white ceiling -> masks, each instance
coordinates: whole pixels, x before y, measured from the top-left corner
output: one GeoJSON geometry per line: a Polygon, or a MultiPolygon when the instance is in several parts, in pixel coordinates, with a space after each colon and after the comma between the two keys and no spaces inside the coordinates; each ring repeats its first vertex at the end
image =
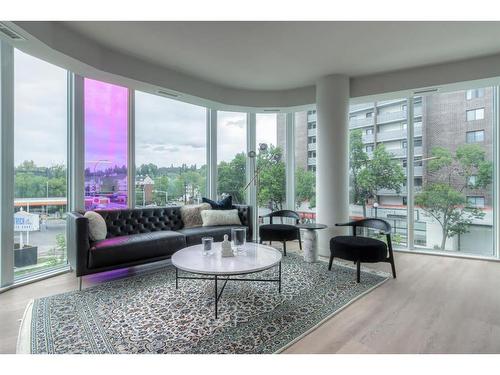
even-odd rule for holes
{"type": "Polygon", "coordinates": [[[65,26],[103,46],[179,72],[227,87],[252,90],[283,90],[313,85],[319,77],[333,73],[360,76],[500,53],[500,22],[63,22],[65,26]]]}

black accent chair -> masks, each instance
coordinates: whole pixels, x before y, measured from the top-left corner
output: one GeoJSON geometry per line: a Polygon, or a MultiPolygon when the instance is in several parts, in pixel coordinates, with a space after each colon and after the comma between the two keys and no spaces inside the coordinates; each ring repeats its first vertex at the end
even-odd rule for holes
{"type": "Polygon", "coordinates": [[[391,264],[393,276],[396,279],[396,272],[391,237],[391,226],[387,221],[380,219],[368,218],[341,224],[336,224],[336,226],[349,226],[353,228],[353,236],[339,236],[333,237],[330,241],[330,250],[331,254],[329,264],[329,270],[331,270],[334,257],[352,261],[357,264],[357,282],[360,283],[360,269],[361,263],[366,263],[387,262],[391,264]],[[380,231],[380,234],[386,235],[387,243],[377,239],[367,237],[357,236],[357,227],[376,229],[380,231]]]}
{"type": "Polygon", "coordinates": [[[295,219],[295,224],[298,224],[300,220],[300,216],[297,212],[290,210],[279,210],[260,217],[261,219],[269,218],[269,224],[264,224],[259,226],[259,235],[261,244],[265,241],[269,241],[271,246],[272,241],[278,241],[283,243],[283,252],[286,257],[286,242],[289,241],[298,240],[300,249],[302,250],[302,246],[300,233],[300,229],[294,225],[286,224],[274,224],[272,219],[277,217],[282,218],[291,218],[295,219]]]}

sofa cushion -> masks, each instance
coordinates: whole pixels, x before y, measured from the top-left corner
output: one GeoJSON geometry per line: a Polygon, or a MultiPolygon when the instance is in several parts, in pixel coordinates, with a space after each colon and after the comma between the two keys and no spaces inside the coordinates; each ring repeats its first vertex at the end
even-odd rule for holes
{"type": "Polygon", "coordinates": [[[186,246],[184,235],[173,231],[157,231],[155,232],[136,234],[110,238],[92,243],[89,253],[89,268],[98,268],[138,261],[150,258],[163,257],[167,257],[171,255],[176,251],[186,246]]]}
{"type": "Polygon", "coordinates": [[[223,236],[226,234],[230,237],[232,228],[247,228],[247,238],[248,236],[248,228],[244,226],[234,226],[218,226],[206,227],[190,228],[186,228],[178,230],[178,232],[184,234],[186,237],[186,242],[187,246],[193,246],[191,245],[201,244],[201,238],[206,237],[213,237],[215,242],[219,242],[223,240],[223,236]]]}
{"type": "Polygon", "coordinates": [[[92,211],[88,211],[84,213],[84,217],[88,219],[89,227],[89,234],[90,240],[95,241],[104,240],[107,236],[107,230],[106,223],[103,217],[99,213],[92,211]]]}
{"type": "Polygon", "coordinates": [[[235,208],[234,210],[207,210],[201,212],[201,216],[204,227],[219,226],[238,225],[242,224],[238,214],[238,212],[235,208]]]}
{"type": "Polygon", "coordinates": [[[202,226],[202,221],[201,212],[205,210],[211,210],[210,204],[206,203],[200,203],[202,204],[190,205],[185,205],[180,208],[181,216],[184,226],[184,228],[198,227],[202,226]]]}
{"type": "Polygon", "coordinates": [[[233,208],[232,200],[232,196],[228,194],[228,196],[224,198],[219,201],[215,201],[204,197],[202,198],[202,202],[210,204],[212,209],[215,210],[228,210],[233,208]]]}

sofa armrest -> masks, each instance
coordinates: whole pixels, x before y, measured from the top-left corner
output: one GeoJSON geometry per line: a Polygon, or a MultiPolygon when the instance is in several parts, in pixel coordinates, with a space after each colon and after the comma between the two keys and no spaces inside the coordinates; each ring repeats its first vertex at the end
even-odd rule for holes
{"type": "Polygon", "coordinates": [[[81,276],[84,270],[87,269],[88,253],[90,248],[89,235],[89,224],[88,219],[78,212],[69,212],[67,215],[67,233],[68,239],[67,244],[68,260],[72,269],[76,271],[76,276],[81,276]]]}

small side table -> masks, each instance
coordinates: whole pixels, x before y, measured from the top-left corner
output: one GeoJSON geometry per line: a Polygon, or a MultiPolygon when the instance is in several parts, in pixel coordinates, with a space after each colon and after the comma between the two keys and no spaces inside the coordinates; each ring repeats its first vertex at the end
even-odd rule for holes
{"type": "Polygon", "coordinates": [[[296,224],[297,228],[304,229],[306,230],[302,239],[303,241],[304,261],[306,262],[313,263],[318,261],[318,257],[317,236],[316,230],[324,229],[327,228],[327,225],[316,223],[314,224],[296,224]]]}

